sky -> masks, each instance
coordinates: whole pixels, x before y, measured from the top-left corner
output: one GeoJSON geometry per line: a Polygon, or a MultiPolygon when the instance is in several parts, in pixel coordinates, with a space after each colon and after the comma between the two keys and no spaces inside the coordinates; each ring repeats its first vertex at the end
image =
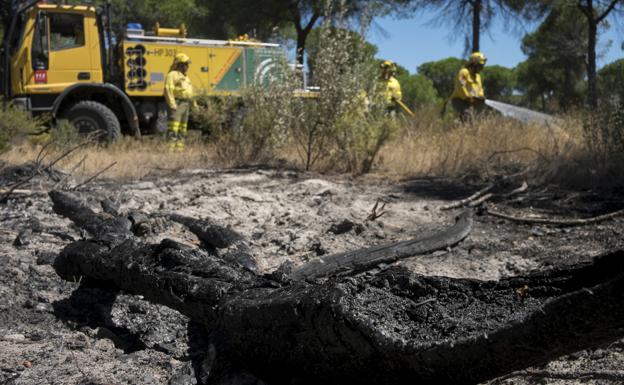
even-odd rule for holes
{"type": "MultiPolygon", "coordinates": [[[[461,57],[464,51],[464,36],[459,36],[453,39],[449,39],[449,26],[445,25],[436,26],[429,22],[436,16],[432,13],[427,13],[408,19],[378,18],[368,34],[368,40],[379,47],[378,57],[383,59],[392,60],[414,73],[419,65],[425,62],[443,59],[450,56],[461,57]]],[[[506,31],[502,22],[497,22],[489,33],[484,33],[481,38],[481,49],[488,59],[488,65],[498,64],[508,67],[514,67],[520,62],[526,59],[520,48],[522,37],[536,28],[537,24],[532,25],[516,26],[514,31],[506,31]]],[[[598,67],[624,57],[622,46],[624,42],[624,20],[617,25],[613,21],[611,28],[601,36],[599,50],[604,56],[598,60],[598,67]],[[606,44],[609,40],[613,41],[610,47],[606,44]]]]}

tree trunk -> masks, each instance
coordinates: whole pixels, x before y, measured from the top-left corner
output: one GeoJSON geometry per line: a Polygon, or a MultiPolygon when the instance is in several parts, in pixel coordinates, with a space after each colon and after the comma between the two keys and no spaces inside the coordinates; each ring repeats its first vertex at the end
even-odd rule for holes
{"type": "Polygon", "coordinates": [[[620,0],[611,0],[607,7],[599,10],[595,9],[593,0],[587,0],[583,2],[579,0],[577,5],[585,15],[588,23],[588,44],[587,63],[588,85],[588,105],[593,109],[597,108],[598,102],[596,66],[596,50],[598,34],[598,27],[603,20],[615,9],[620,0]]]}
{"type": "Polygon", "coordinates": [[[597,34],[597,30],[598,26],[593,18],[588,20],[588,30],[589,34],[588,39],[587,71],[588,77],[588,103],[591,108],[595,108],[598,104],[598,100],[596,78],[597,78],[596,71],[596,56],[597,34]]]}
{"type": "Polygon", "coordinates": [[[297,36],[296,59],[297,64],[304,65],[304,61],[306,41],[309,34],[320,17],[321,15],[318,10],[314,10],[307,24],[304,26],[300,9],[298,3],[296,2],[290,4],[290,10],[293,20],[297,36]]]}
{"type": "MultiPolygon", "coordinates": [[[[624,330],[624,251],[596,258],[593,262],[495,282],[420,276],[400,267],[390,268],[377,275],[362,275],[314,284],[292,281],[278,273],[268,276],[260,276],[213,254],[168,240],[155,244],[146,244],[134,237],[124,239],[113,237],[118,243],[103,243],[96,240],[75,242],[65,247],[53,265],[61,277],[74,282],[82,278],[83,284],[99,284],[141,295],[147,299],[176,309],[207,328],[219,359],[249,371],[274,384],[316,384],[320,383],[363,384],[474,384],[532,365],[541,364],[562,355],[622,338],[624,330]]],[[[77,212],[86,212],[82,205],[56,204],[65,194],[51,194],[57,212],[74,220],[77,212]]]]}
{"type": "Polygon", "coordinates": [[[482,0],[474,0],[473,5],[473,12],[472,35],[472,52],[476,52],[480,51],[480,38],[481,24],[481,20],[482,0]]]}
{"type": "Polygon", "coordinates": [[[308,32],[307,34],[304,29],[297,29],[297,39],[296,56],[296,60],[297,64],[302,65],[304,65],[305,53],[305,49],[308,32]]]}

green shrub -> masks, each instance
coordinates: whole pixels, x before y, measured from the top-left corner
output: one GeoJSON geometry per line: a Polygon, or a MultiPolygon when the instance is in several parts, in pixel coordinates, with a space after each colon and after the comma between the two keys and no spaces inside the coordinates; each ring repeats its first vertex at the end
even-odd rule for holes
{"type": "Polygon", "coordinates": [[[75,126],[72,125],[69,121],[65,120],[59,120],[53,125],[49,131],[49,136],[48,141],[53,145],[58,148],[63,149],[68,149],[77,145],[85,140],[85,138],[81,136],[75,126]]]}
{"type": "Polygon", "coordinates": [[[295,100],[290,103],[291,109],[290,135],[296,146],[303,167],[308,170],[316,167],[328,171],[364,173],[369,172],[380,149],[396,130],[398,125],[394,119],[388,115],[384,101],[380,100],[377,80],[378,76],[378,62],[372,55],[362,34],[356,33],[341,25],[345,21],[329,20],[320,27],[318,34],[319,43],[310,62],[313,63],[314,84],[320,88],[317,100],[295,100]]]}
{"type": "Polygon", "coordinates": [[[34,119],[30,118],[28,113],[24,111],[14,107],[10,104],[2,104],[0,107],[0,153],[10,150],[12,144],[16,141],[23,138],[27,134],[32,134],[42,130],[42,121],[38,119],[34,119]]]}
{"type": "Polygon", "coordinates": [[[198,103],[198,108],[192,109],[190,121],[191,127],[202,132],[202,134],[209,137],[217,134],[222,131],[225,127],[230,126],[235,123],[235,119],[240,117],[241,105],[241,100],[236,98],[228,97],[216,97],[200,96],[197,101],[198,103]]]}
{"type": "Polygon", "coordinates": [[[276,158],[278,149],[285,143],[287,138],[288,110],[290,101],[293,97],[294,88],[288,79],[283,79],[272,83],[267,87],[255,86],[244,90],[239,100],[226,102],[213,102],[211,108],[215,115],[210,118],[204,118],[211,123],[211,131],[210,135],[215,144],[218,158],[225,163],[235,165],[266,163],[276,158]]]}
{"type": "Polygon", "coordinates": [[[301,86],[297,75],[283,62],[277,79],[266,87],[253,87],[243,92],[239,105],[234,107],[223,101],[206,101],[196,119],[203,131],[210,131],[219,159],[230,164],[266,163],[274,160],[281,154],[296,152],[302,169],[359,173],[370,171],[381,148],[398,128],[398,122],[388,115],[384,103],[377,97],[380,93],[377,88],[378,63],[373,56],[375,51],[368,48],[364,36],[348,29],[348,19],[330,18],[315,32],[316,45],[311,54],[309,61],[313,75],[312,84],[319,87],[317,97],[305,97],[311,94],[298,94],[294,91],[301,86]]]}

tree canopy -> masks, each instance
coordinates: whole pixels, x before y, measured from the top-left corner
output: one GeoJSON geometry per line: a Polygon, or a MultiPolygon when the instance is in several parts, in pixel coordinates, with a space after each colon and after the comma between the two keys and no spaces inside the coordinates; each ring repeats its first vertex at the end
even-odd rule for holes
{"type": "Polygon", "coordinates": [[[577,7],[564,6],[552,10],[536,31],[525,36],[522,43],[522,50],[529,58],[518,68],[518,89],[524,93],[530,104],[534,107],[538,106],[542,109],[559,109],[566,110],[581,103],[582,99],[582,83],[586,72],[585,61],[585,56],[587,49],[587,31],[583,28],[584,22],[583,15],[577,7]]]}
{"type": "Polygon", "coordinates": [[[620,59],[606,65],[600,70],[598,72],[598,77],[599,93],[602,99],[605,103],[622,105],[624,102],[624,59],[620,59]]]}
{"type": "Polygon", "coordinates": [[[449,58],[437,61],[424,63],[418,67],[417,71],[431,80],[439,96],[446,98],[450,96],[453,92],[455,79],[459,71],[465,62],[461,59],[450,57],[449,58]]]}

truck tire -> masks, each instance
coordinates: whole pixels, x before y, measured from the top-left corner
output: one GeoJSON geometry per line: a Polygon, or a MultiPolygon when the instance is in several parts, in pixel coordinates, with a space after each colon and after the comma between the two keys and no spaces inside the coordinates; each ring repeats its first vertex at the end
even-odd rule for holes
{"type": "Polygon", "coordinates": [[[117,117],[110,108],[98,102],[92,101],[81,101],[72,106],[61,118],[68,120],[71,124],[75,126],[80,134],[93,136],[97,140],[101,142],[113,142],[121,136],[121,132],[120,123],[117,117]]]}

